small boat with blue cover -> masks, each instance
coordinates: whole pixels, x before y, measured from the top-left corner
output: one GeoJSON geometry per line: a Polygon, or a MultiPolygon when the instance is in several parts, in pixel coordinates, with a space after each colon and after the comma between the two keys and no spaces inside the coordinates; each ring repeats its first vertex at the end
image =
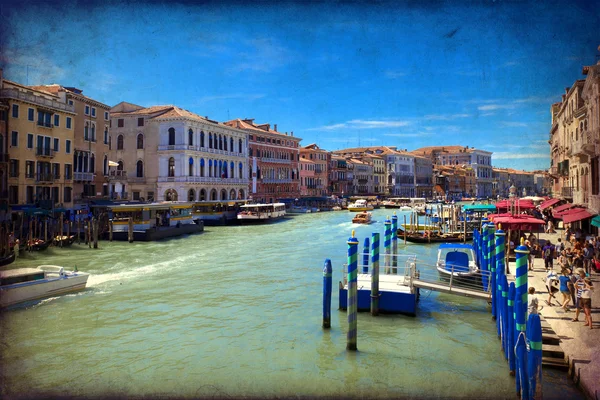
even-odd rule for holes
{"type": "Polygon", "coordinates": [[[439,274],[442,279],[459,278],[470,278],[479,277],[479,269],[476,263],[475,252],[473,245],[469,244],[449,243],[440,244],[438,251],[437,268],[439,274]]]}

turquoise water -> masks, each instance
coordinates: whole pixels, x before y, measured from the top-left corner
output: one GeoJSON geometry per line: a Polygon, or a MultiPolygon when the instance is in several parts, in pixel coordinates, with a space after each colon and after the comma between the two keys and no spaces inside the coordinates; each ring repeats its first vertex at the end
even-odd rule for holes
{"type": "MultiPolygon", "coordinates": [[[[416,317],[358,314],[358,353],[346,352],[346,313],[338,311],[337,282],[341,280],[347,240],[354,228],[360,243],[373,232],[384,232],[383,220],[390,210],[374,210],[374,224],[367,226],[351,224],[352,213],[346,211],[300,215],[273,224],[254,226],[207,227],[205,233],[153,243],[100,242],[99,250],[82,245],[23,256],[11,268],[51,263],[92,273],[85,291],[11,309],[2,313],[2,396],[45,395],[218,397],[318,396],[513,398],[515,391],[486,302],[423,291],[416,317]],[[334,268],[331,330],[322,330],[322,271],[325,258],[331,258],[334,268]]],[[[544,398],[584,398],[567,380],[565,373],[545,374],[544,398]]],[[[400,249],[432,263],[437,247],[398,244],[400,249]]]]}

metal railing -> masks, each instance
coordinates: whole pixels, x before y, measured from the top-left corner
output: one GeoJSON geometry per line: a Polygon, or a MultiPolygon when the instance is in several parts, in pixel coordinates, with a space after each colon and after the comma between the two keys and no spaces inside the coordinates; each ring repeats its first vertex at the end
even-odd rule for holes
{"type": "Polygon", "coordinates": [[[413,284],[418,287],[436,291],[455,294],[467,297],[489,298],[491,295],[491,273],[488,271],[477,270],[476,272],[465,272],[464,267],[451,264],[444,266],[444,272],[439,272],[436,264],[418,263],[411,272],[414,279],[413,284]]]}
{"type": "Polygon", "coordinates": [[[44,157],[48,157],[52,158],[56,155],[55,154],[54,150],[48,147],[36,147],[36,156],[44,157]]]}
{"type": "Polygon", "coordinates": [[[561,190],[561,196],[571,198],[573,197],[573,187],[562,187],[561,190]]]}
{"type": "Polygon", "coordinates": [[[74,180],[79,181],[92,181],[94,176],[94,174],[89,172],[74,172],[74,180]]]}
{"type": "MultiPolygon", "coordinates": [[[[417,256],[410,254],[400,254],[392,255],[380,254],[379,275],[389,275],[398,276],[397,285],[410,286],[411,282],[411,268],[413,268],[417,261],[417,256]]],[[[370,262],[370,253],[358,253],[358,264],[357,268],[358,274],[372,274],[372,265],[370,262]],[[365,256],[369,256],[369,263],[367,266],[362,262],[365,256]]],[[[348,264],[343,264],[342,268],[343,284],[347,286],[347,272],[348,264]]]]}
{"type": "Polygon", "coordinates": [[[108,175],[109,179],[113,180],[117,179],[127,179],[127,172],[123,170],[110,170],[108,175]]]}
{"type": "Polygon", "coordinates": [[[51,173],[37,173],[36,176],[36,182],[40,182],[40,183],[44,182],[49,183],[53,183],[54,181],[54,175],[51,173]]]}
{"type": "Polygon", "coordinates": [[[158,178],[158,182],[187,182],[210,183],[235,184],[248,184],[248,179],[234,178],[223,178],[211,177],[189,176],[185,176],[167,177],[163,176],[158,178]]]}

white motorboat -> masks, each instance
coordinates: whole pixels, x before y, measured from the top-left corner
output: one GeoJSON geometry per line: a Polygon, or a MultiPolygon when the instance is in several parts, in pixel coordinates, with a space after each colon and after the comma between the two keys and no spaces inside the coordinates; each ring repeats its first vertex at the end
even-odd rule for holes
{"type": "Polygon", "coordinates": [[[479,269],[476,263],[476,260],[474,248],[471,244],[449,243],[444,243],[439,246],[438,252],[437,269],[441,278],[448,279],[452,276],[455,278],[460,278],[477,277],[479,274],[479,269]]]}
{"type": "Polygon", "coordinates": [[[63,267],[52,265],[42,265],[35,268],[24,268],[0,271],[0,307],[6,307],[27,301],[36,300],[82,290],[85,289],[89,274],[77,271],[65,271],[63,267]]]}
{"type": "Polygon", "coordinates": [[[357,199],[355,203],[348,205],[348,211],[352,212],[371,211],[375,208],[374,207],[366,202],[368,201],[364,199],[357,199]]]}

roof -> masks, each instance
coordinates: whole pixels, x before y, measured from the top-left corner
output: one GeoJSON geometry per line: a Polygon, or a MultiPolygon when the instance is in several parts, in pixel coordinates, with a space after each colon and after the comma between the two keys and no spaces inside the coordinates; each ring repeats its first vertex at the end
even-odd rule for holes
{"type": "Polygon", "coordinates": [[[496,211],[496,205],[490,204],[474,204],[470,205],[463,205],[463,211],[468,212],[477,212],[496,211]]]}

